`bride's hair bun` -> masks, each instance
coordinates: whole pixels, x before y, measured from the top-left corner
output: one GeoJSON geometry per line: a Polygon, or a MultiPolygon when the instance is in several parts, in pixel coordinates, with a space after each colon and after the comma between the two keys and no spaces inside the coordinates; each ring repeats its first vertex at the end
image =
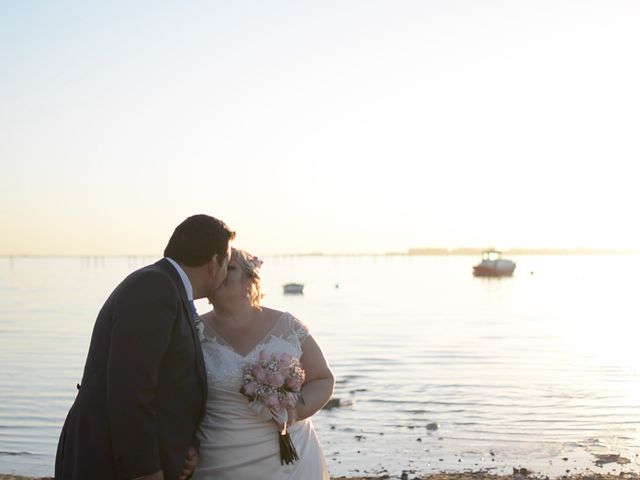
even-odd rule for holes
{"type": "Polygon", "coordinates": [[[231,252],[231,259],[237,262],[243,273],[246,277],[250,279],[251,283],[250,289],[247,293],[247,298],[249,298],[252,306],[259,308],[261,298],[263,297],[260,286],[260,269],[263,263],[262,259],[243,250],[232,247],[231,252]]]}

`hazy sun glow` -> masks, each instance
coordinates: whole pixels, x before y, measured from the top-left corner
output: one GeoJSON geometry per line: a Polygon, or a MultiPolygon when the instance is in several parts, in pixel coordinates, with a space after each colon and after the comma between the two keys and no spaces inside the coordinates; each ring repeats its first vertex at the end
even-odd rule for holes
{"type": "Polygon", "coordinates": [[[180,7],[144,1],[131,4],[38,3],[30,1],[0,4],[0,158],[3,164],[0,179],[0,254],[41,253],[159,253],[175,225],[188,215],[202,211],[220,217],[239,232],[238,242],[258,252],[400,252],[412,247],[473,245],[640,248],[640,230],[635,219],[640,197],[634,169],[639,157],[640,65],[632,60],[640,43],[640,4],[634,1],[456,1],[252,2],[203,2],[180,7]]]}

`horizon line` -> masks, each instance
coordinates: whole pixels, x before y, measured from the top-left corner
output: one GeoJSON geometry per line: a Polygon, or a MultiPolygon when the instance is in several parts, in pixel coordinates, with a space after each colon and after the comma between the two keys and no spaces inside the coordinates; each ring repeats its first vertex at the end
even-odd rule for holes
{"type": "MultiPolygon", "coordinates": [[[[497,249],[493,248],[469,247],[457,247],[453,248],[443,247],[418,247],[410,248],[405,251],[377,252],[296,252],[260,254],[267,257],[302,256],[306,257],[317,256],[432,256],[455,255],[478,255],[489,250],[497,250],[501,253],[513,255],[547,255],[572,254],[576,255],[619,254],[640,254],[640,248],[622,248],[576,247],[571,248],[557,247],[543,247],[537,248],[521,247],[497,249]]],[[[17,254],[6,253],[0,254],[1,258],[55,257],[64,258],[137,258],[144,257],[163,258],[162,254],[142,253],[118,253],[108,254],[96,253],[92,254],[78,253],[21,253],[17,254]]]]}

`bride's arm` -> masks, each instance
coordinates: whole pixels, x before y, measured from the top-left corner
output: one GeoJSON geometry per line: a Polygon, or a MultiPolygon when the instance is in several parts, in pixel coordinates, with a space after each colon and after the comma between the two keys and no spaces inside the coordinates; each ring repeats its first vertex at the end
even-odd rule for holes
{"type": "Polygon", "coordinates": [[[323,407],[330,399],[334,389],[335,379],[318,344],[310,334],[304,341],[302,345],[302,352],[301,362],[305,372],[305,382],[302,387],[301,394],[304,403],[299,402],[295,410],[295,421],[302,420],[311,416],[323,407]]]}

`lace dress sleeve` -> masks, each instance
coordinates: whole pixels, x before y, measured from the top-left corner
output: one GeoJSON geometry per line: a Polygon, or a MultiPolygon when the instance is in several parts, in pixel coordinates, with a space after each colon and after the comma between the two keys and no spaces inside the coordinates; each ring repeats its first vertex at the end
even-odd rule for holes
{"type": "Polygon", "coordinates": [[[291,314],[289,314],[290,327],[292,332],[297,338],[301,346],[303,343],[310,334],[308,327],[302,322],[291,314]]]}

